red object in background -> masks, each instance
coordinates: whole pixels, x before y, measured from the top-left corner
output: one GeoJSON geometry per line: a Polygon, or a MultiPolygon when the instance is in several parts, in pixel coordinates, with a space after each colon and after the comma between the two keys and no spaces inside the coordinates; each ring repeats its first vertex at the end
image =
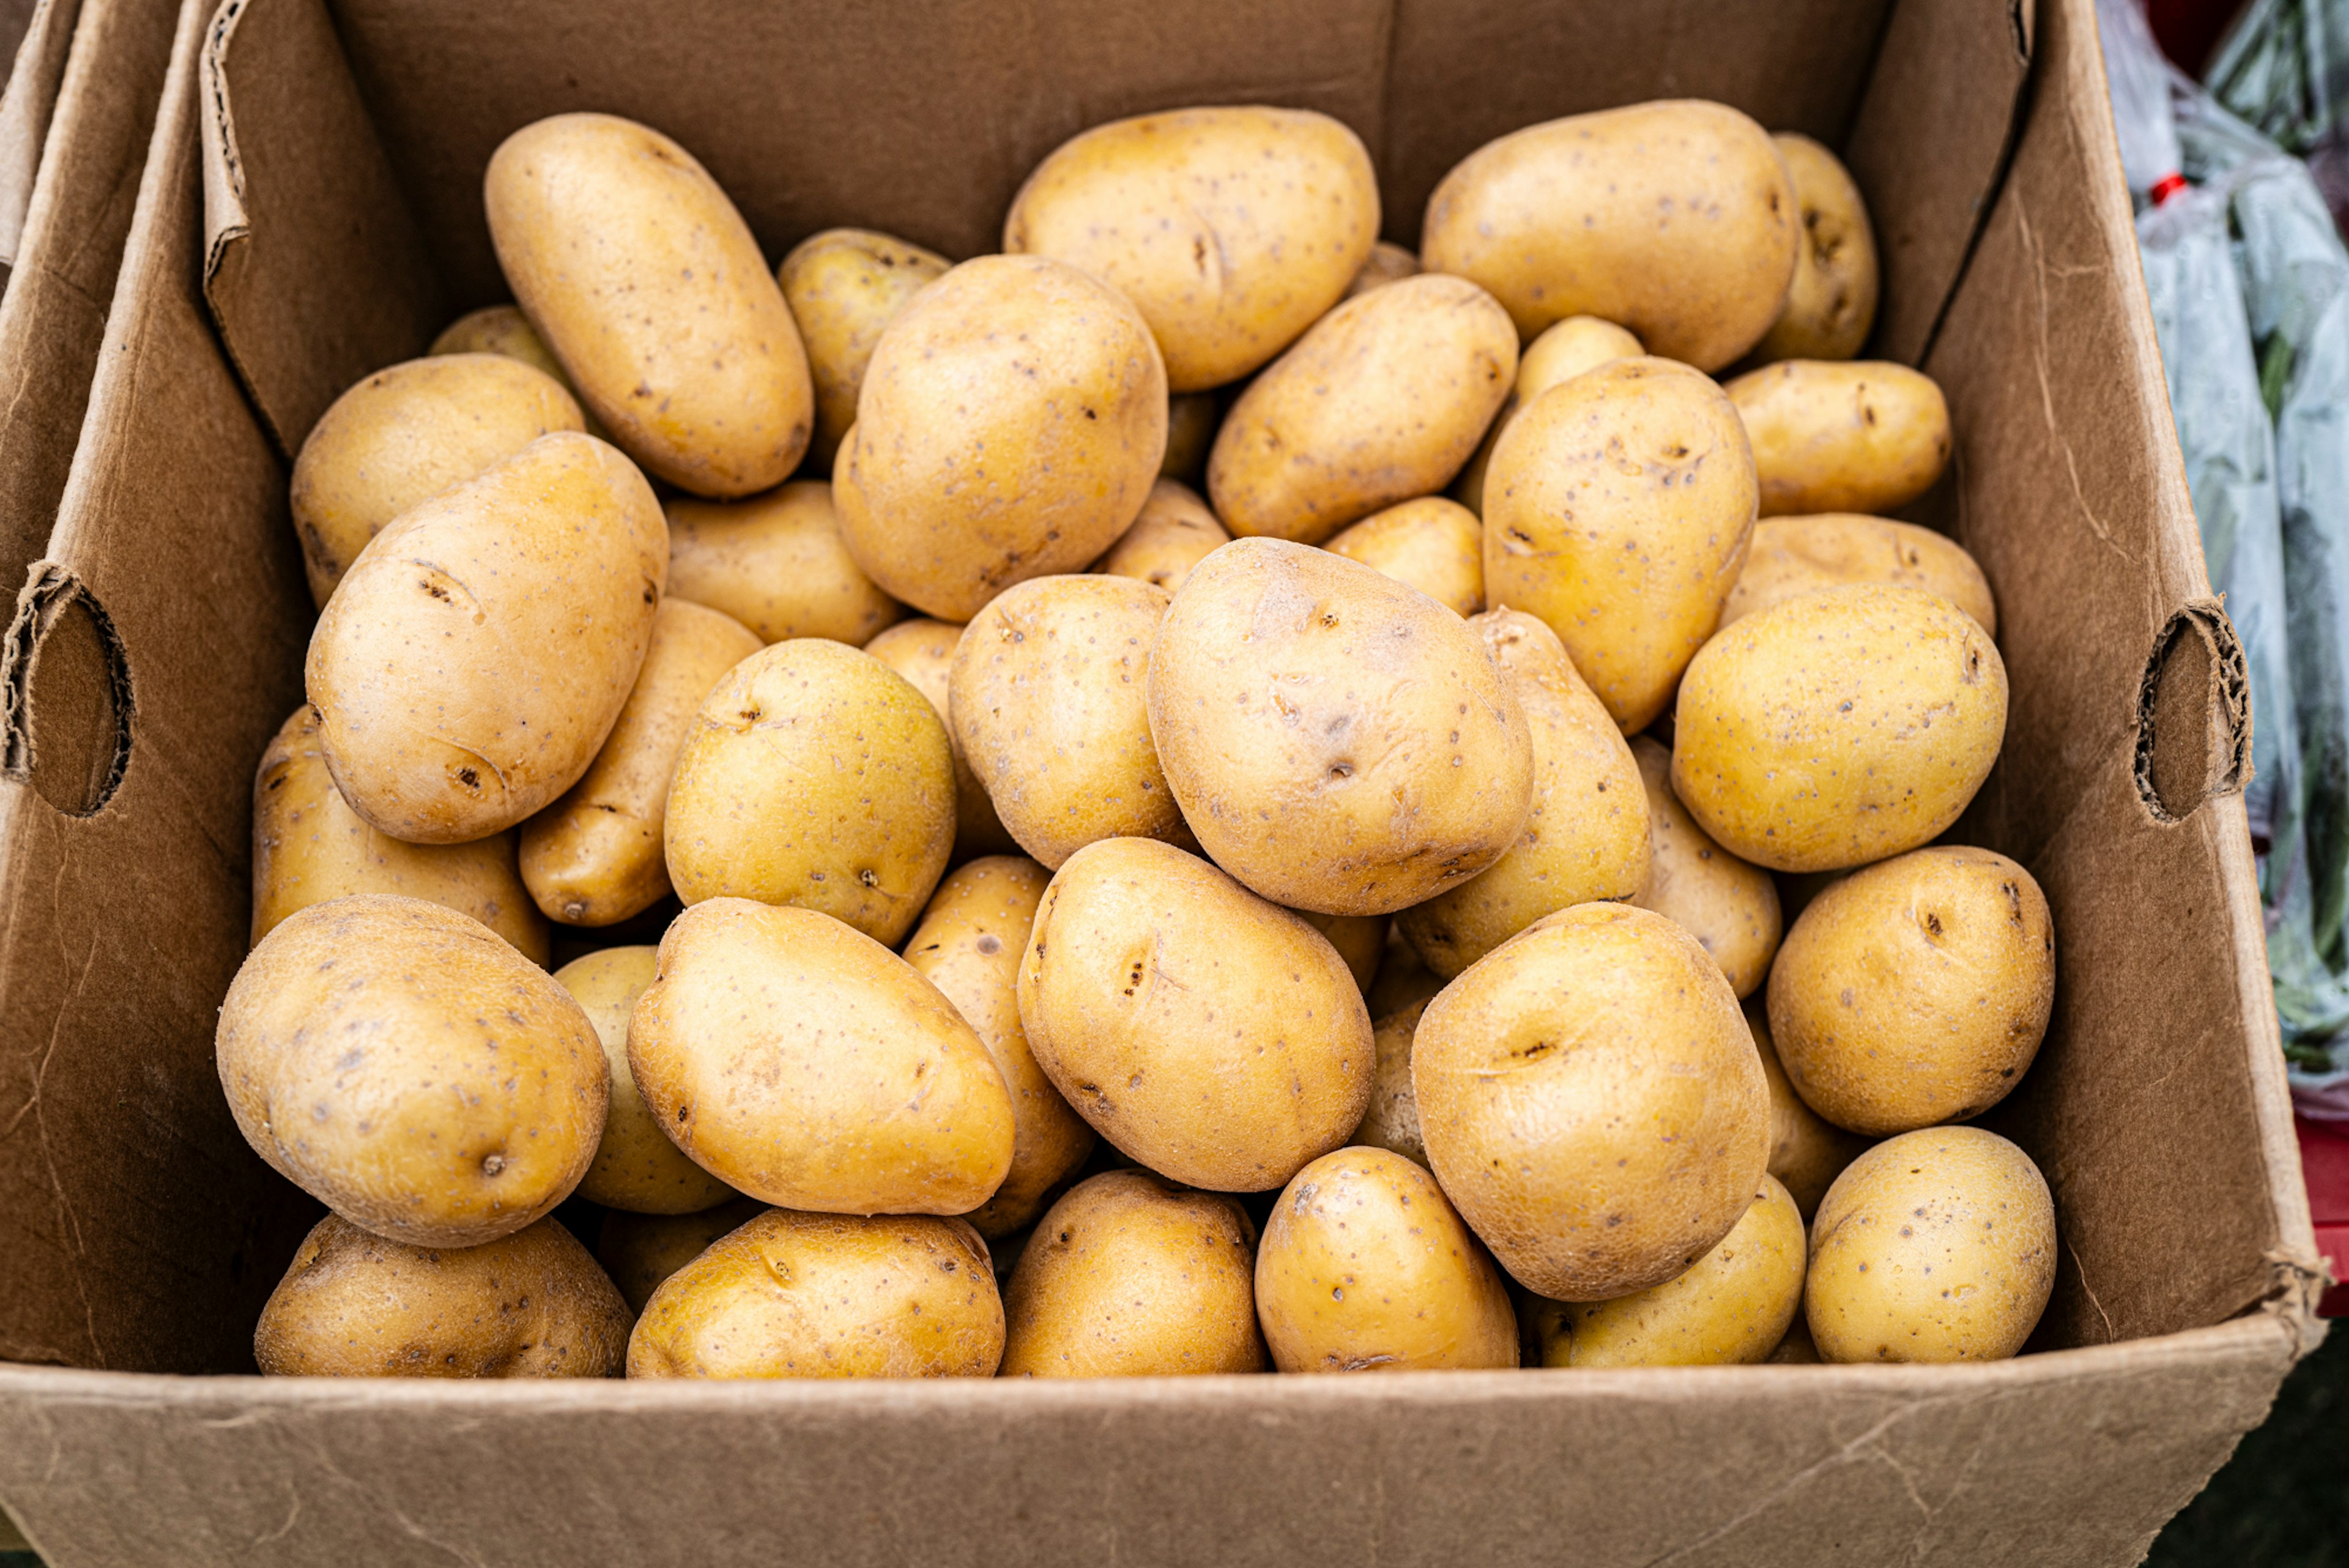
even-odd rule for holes
{"type": "MultiPolygon", "coordinates": [[[[2319,1253],[2330,1258],[2336,1281],[2349,1282],[2349,1128],[2316,1124],[2302,1119],[2295,1122],[2319,1253]]],[[[2320,1315],[2349,1318],[2349,1282],[2335,1282],[2326,1293],[2319,1305],[2320,1315]]]]}
{"type": "Polygon", "coordinates": [[[2199,78],[2219,40],[2241,6],[2242,0],[2147,0],[2147,17],[2157,40],[2171,60],[2189,74],[2199,78]]]}

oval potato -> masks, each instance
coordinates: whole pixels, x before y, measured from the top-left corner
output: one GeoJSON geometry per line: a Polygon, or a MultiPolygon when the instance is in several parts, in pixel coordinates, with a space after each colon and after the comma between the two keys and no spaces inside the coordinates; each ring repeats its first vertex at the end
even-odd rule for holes
{"type": "Polygon", "coordinates": [[[1453,496],[1482,518],[1485,480],[1493,449],[1521,410],[1548,389],[1613,359],[1640,357],[1644,352],[1636,337],[1617,325],[1589,316],[1571,316],[1547,327],[1521,353],[1515,386],[1486,431],[1475,454],[1452,488],[1453,496]]]}
{"type": "Polygon", "coordinates": [[[1853,514],[1764,517],[1756,523],[1743,569],[1723,608],[1723,627],[1797,595],[1827,587],[1866,583],[1920,587],[1951,600],[1973,618],[1994,640],[1997,628],[1993,597],[1985,576],[1970,554],[1949,537],[1923,526],[1853,514]]]}
{"type": "Polygon", "coordinates": [[[1231,538],[1204,501],[1186,485],[1164,477],[1155,483],[1140,514],[1122,536],[1089,568],[1092,572],[1139,579],[1162,588],[1170,596],[1178,591],[1196,564],[1231,538]]]}
{"type": "Polygon", "coordinates": [[[1783,312],[1754,349],[1753,359],[1764,363],[1795,358],[1834,360],[1853,358],[1864,345],[1874,324],[1879,286],[1877,249],[1865,200],[1846,167],[1825,146],[1800,133],[1781,132],[1771,139],[1788,171],[1804,228],[1794,276],[1783,312]]]}
{"type": "Polygon", "coordinates": [[[1371,1094],[1363,1116],[1348,1141],[1350,1146],[1381,1147],[1400,1155],[1424,1168],[1429,1164],[1412,1081],[1412,1044],[1428,998],[1420,998],[1395,1012],[1378,1017],[1372,1036],[1375,1059],[1371,1094]]]}
{"type": "Polygon", "coordinates": [[[609,1107],[595,1157],[577,1190],[581,1196],[609,1210],[654,1214],[690,1213],[715,1207],[740,1196],[690,1160],[669,1141],[636,1088],[627,1061],[627,1033],[636,1002],[656,978],[657,949],[647,946],[626,946],[598,950],[572,961],[554,974],[587,1014],[601,1042],[610,1076],[609,1107]]]}
{"type": "Polygon", "coordinates": [[[1740,999],[1754,993],[1766,979],[1783,937],[1783,917],[1775,881],[1768,872],[1737,858],[1711,839],[1671,791],[1671,752],[1643,734],[1630,742],[1648,804],[1651,852],[1646,879],[1629,901],[1673,920],[1691,933],[1715,961],[1740,999]]]}
{"type": "Polygon", "coordinates": [[[1770,1035],[1763,999],[1756,998],[1747,1002],[1744,1011],[1768,1082],[1772,1129],[1768,1173],[1785,1186],[1806,1224],[1836,1177],[1868,1146],[1867,1141],[1828,1123],[1803,1101],[1787,1078],[1770,1035]]]}
{"type": "Polygon", "coordinates": [[[471,311],[452,323],[435,338],[427,352],[432,356],[480,353],[496,355],[523,362],[555,379],[576,400],[568,375],[517,306],[499,305],[471,311]]]}
{"type": "Polygon", "coordinates": [[[669,592],[733,617],[769,643],[797,638],[821,638],[861,647],[907,612],[867,577],[843,543],[831,486],[820,481],[799,481],[733,504],[675,497],[665,507],[670,541],[669,592]]]}
{"type": "Polygon", "coordinates": [[[1457,503],[1441,496],[1425,496],[1396,504],[1350,525],[1328,541],[1325,548],[1411,586],[1465,618],[1483,609],[1482,527],[1475,514],[1457,503]]]}
{"type": "Polygon", "coordinates": [[[864,650],[906,680],[929,701],[950,739],[955,782],[956,829],[953,855],[964,858],[1019,852],[1017,844],[1002,825],[991,801],[954,736],[950,715],[950,678],[953,660],[966,628],[960,625],[918,618],[896,623],[865,644],[864,650]]]}
{"type": "Polygon", "coordinates": [[[1761,515],[1890,512],[1922,495],[1939,479],[1951,454],[1951,432],[1948,407],[1939,385],[1918,371],[1890,362],[1787,359],[1739,377],[1724,386],[1748,432],[1758,478],[1761,515]]]}
{"type": "Polygon", "coordinates": [[[884,330],[916,293],[952,266],[947,258],[892,235],[864,229],[837,228],[813,234],[789,252],[777,271],[777,281],[797,327],[807,357],[816,419],[809,454],[816,467],[828,472],[856,416],[857,402],[866,368],[884,330]]]}
{"type": "Polygon", "coordinates": [[[598,1232],[596,1258],[634,1314],[640,1314],[657,1286],[718,1240],[770,1208],[757,1199],[738,1196],[713,1208],[681,1215],[647,1215],[615,1210],[605,1214],[598,1232]]]}

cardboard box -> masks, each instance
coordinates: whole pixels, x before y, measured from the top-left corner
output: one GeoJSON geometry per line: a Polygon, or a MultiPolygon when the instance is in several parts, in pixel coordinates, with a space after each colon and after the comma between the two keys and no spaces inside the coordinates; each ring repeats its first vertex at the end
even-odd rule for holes
{"type": "Polygon", "coordinates": [[[2209,587],[2172,434],[2087,0],[905,0],[866,8],[539,0],[236,0],[184,10],[82,439],[47,558],[89,609],[12,649],[5,674],[36,741],[0,805],[0,1497],[54,1563],[2128,1563],[2203,1483],[2313,1340],[2318,1264],[2292,1135],[2240,789],[2248,739],[2240,652],[2209,587]],[[1956,413],[1953,475],[1922,510],[1973,550],[1995,587],[2013,692],[2006,755],[1955,837],[2015,855],[2045,887],[2060,931],[2056,1017],[2036,1066],[1992,1120],[2038,1158],[2057,1198],[2063,1262],[2033,1354],[2002,1365],[863,1386],[334,1383],[248,1377],[250,1324],[315,1207],[262,1168],[231,1127],[212,1067],[213,1011],[244,950],[249,780],[264,740],[295,702],[310,613],[285,510],[285,454],[344,384],[419,348],[450,314],[502,296],[478,201],[486,156],[509,130],[557,109],[605,108],[663,126],[709,163],[772,254],[820,225],[869,223],[959,255],[987,249],[1019,176],[1067,134],[1117,115],[1189,102],[1265,100],[1325,109],[1359,128],[1381,165],[1389,235],[1408,242],[1441,171],[1490,135],[1560,114],[1673,93],[1719,98],[1845,148],[1873,203],[1889,269],[1881,347],[1937,377],[1956,413]]]}

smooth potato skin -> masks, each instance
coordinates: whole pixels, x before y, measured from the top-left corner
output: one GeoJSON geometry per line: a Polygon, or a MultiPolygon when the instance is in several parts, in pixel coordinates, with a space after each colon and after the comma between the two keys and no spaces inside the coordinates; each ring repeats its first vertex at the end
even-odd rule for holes
{"type": "Polygon", "coordinates": [[[922,617],[896,623],[864,645],[864,650],[905,679],[929,701],[947,732],[953,758],[956,811],[955,857],[958,859],[1020,852],[955,738],[950,715],[950,680],[952,664],[966,627],[922,617]]]}
{"type": "Polygon", "coordinates": [[[800,463],[813,428],[813,397],[806,357],[791,311],[747,225],[716,182],[681,146],[654,130],[608,114],[570,113],[543,119],[510,135],[491,158],[484,182],[485,213],[501,266],[523,311],[569,373],[584,401],[628,455],[662,478],[698,495],[746,496],[781,483],[800,463]]]}
{"type": "Polygon", "coordinates": [[[1333,916],[1308,910],[1294,911],[1322,934],[1345,962],[1359,989],[1367,993],[1373,981],[1387,943],[1390,922],[1384,916],[1333,916]]]}
{"type": "Polygon", "coordinates": [[[1749,433],[1756,469],[1762,515],[1892,512],[1924,493],[1940,478],[1951,452],[1951,431],[1947,403],[1936,382],[1911,369],[1885,361],[1785,360],[1738,377],[1723,387],[1749,433]]]}
{"type": "Polygon", "coordinates": [[[1138,579],[1164,589],[1170,596],[1178,591],[1200,560],[1230,540],[1230,535],[1195,492],[1175,480],[1162,478],[1155,483],[1140,514],[1122,536],[1088,569],[1092,572],[1138,579]]]}
{"type": "Polygon", "coordinates": [[[1343,298],[1350,299],[1419,274],[1422,270],[1417,254],[1407,248],[1384,241],[1373,244],[1371,254],[1347,287],[1343,298]]]}
{"type": "Polygon", "coordinates": [[[1819,1116],[1798,1096],[1788,1080],[1769,1033],[1765,1003],[1758,997],[1745,1002],[1744,1013],[1768,1082],[1771,1120],[1770,1175],[1785,1185],[1807,1225],[1832,1182],[1869,1144],[1819,1116]]]}
{"type": "Polygon", "coordinates": [[[592,1023],[565,989],[475,919],[424,900],[366,893],[308,907],[285,919],[245,960],[222,1004],[215,1044],[219,1075],[239,1128],[266,1163],[347,1220],[378,1235],[423,1247],[473,1247],[510,1235],[546,1215],[578,1185],[593,1160],[609,1105],[608,1071],[592,1023]]]}
{"type": "Polygon", "coordinates": [[[1051,256],[1100,278],[1135,302],[1161,347],[1172,391],[1187,393],[1235,381],[1269,361],[1339,301],[1371,255],[1381,222],[1375,169],[1360,139],[1341,122],[1313,111],[1249,106],[1196,108],[1126,119],[1094,127],[1064,143],[1037,166],[1014,198],[1004,228],[1003,251],[1051,256]]]}
{"type": "Polygon", "coordinates": [[[740,1196],[683,1155],[668,1139],[636,1086],[626,1056],[627,1030],[636,1002],[657,975],[657,948],[627,946],[597,950],[567,963],[554,975],[586,1012],[602,1044],[609,1074],[611,1101],[595,1157],[577,1190],[582,1197],[611,1210],[650,1214],[690,1213],[715,1207],[740,1196]]]}
{"type": "Polygon", "coordinates": [[[426,1248],[384,1240],[330,1214],[312,1230],[263,1311],[254,1335],[255,1360],[264,1376],[471,1377],[607,1377],[623,1366],[632,1314],[614,1285],[582,1245],[551,1217],[500,1240],[470,1248],[426,1248]]]}
{"type": "Polygon", "coordinates": [[[1350,525],[1328,541],[1325,548],[1411,586],[1465,618],[1483,609],[1482,526],[1475,513],[1444,496],[1424,496],[1390,507],[1350,525]]]}
{"type": "Polygon", "coordinates": [[[1651,853],[1646,877],[1630,902],[1671,919],[1689,931],[1714,959],[1740,999],[1754,993],[1765,981],[1784,935],[1783,915],[1776,883],[1768,872],[1737,858],[1713,841],[1671,791],[1671,752],[1643,734],[1630,742],[1648,805],[1651,853]]]}
{"type": "Polygon", "coordinates": [[[478,353],[497,355],[523,362],[554,379],[574,397],[567,373],[517,306],[502,304],[471,311],[452,323],[437,337],[427,352],[432,356],[478,353]]]}
{"type": "Polygon", "coordinates": [[[1795,274],[1783,311],[1753,351],[1752,359],[1764,363],[1794,358],[1847,360],[1860,352],[1875,322],[1879,286],[1878,253],[1865,200],[1846,167],[1826,148],[1805,135],[1786,131],[1771,137],[1793,183],[1804,231],[1795,274]]]}
{"type": "Polygon", "coordinates": [[[700,1254],[709,1245],[770,1208],[750,1198],[738,1197],[713,1208],[682,1215],[644,1215],[616,1210],[605,1215],[598,1235],[596,1258],[634,1313],[640,1314],[655,1289],[666,1279],[700,1254]]]}
{"type": "Polygon", "coordinates": [[[1993,639],[1997,629],[1994,600],[1986,577],[1970,554],[1948,536],[1918,525],[1852,513],[1760,518],[1756,524],[1742,571],[1723,608],[1723,627],[1794,597],[1822,587],[1863,583],[1920,587],[1947,598],[1970,614],[1993,639]]]}
{"type": "Polygon", "coordinates": [[[770,643],[795,638],[821,638],[861,647],[907,612],[863,573],[843,540],[831,486],[820,481],[797,481],[734,504],[674,497],[666,506],[670,543],[670,593],[730,615],[770,643]]]}
{"type": "Polygon", "coordinates": [[[1429,998],[1422,997],[1399,1011],[1378,1017],[1373,1034],[1375,1060],[1371,1095],[1361,1119],[1348,1140],[1350,1146],[1379,1147],[1396,1153],[1424,1168],[1429,1164],[1412,1081],[1412,1049],[1416,1029],[1429,998]]]}
{"type": "Polygon", "coordinates": [[[1489,426],[1473,458],[1452,487],[1453,497],[1482,518],[1485,481],[1493,450],[1519,410],[1548,389],[1613,359],[1640,357],[1645,352],[1636,337],[1617,325],[1594,317],[1572,315],[1547,327],[1522,351],[1515,387],[1489,426]]]}
{"type": "Polygon", "coordinates": [[[919,289],[948,270],[952,264],[945,257],[892,235],[864,229],[843,228],[823,231],[799,243],[778,267],[777,281],[799,330],[807,357],[814,397],[815,426],[809,456],[815,466],[828,472],[854,419],[864,377],[883,331],[919,289]]]}

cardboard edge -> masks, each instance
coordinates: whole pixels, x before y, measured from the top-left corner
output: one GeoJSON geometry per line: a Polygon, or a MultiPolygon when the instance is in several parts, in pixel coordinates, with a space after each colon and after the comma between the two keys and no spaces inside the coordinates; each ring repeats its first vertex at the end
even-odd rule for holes
{"type": "Polygon", "coordinates": [[[0,778],[28,784],[72,815],[92,815],[111,799],[128,769],[132,740],[133,699],[127,652],[110,617],[78,576],[56,562],[35,562],[17,600],[16,612],[0,644],[0,778]],[[76,670],[64,680],[46,679],[44,652],[59,645],[95,659],[99,669],[76,670]],[[70,739],[70,751],[43,770],[36,732],[59,729],[70,739]],[[53,703],[71,702],[78,711],[51,714],[47,724],[37,722],[36,708],[44,692],[53,703]],[[86,778],[78,783],[57,774],[77,759],[86,778]],[[81,639],[51,636],[67,627],[87,633],[81,639]],[[101,771],[92,772],[88,763],[102,754],[101,771]]]}
{"type": "Polygon", "coordinates": [[[0,99],[0,268],[13,267],[19,252],[47,140],[78,26],[81,0],[38,0],[0,99]]]}

